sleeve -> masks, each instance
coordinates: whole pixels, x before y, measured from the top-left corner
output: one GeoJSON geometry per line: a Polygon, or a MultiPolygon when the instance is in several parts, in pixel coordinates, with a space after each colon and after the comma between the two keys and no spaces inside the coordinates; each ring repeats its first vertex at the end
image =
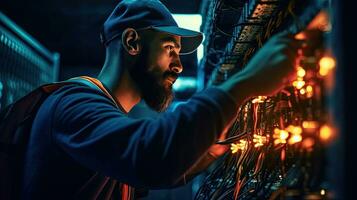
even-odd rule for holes
{"type": "Polygon", "coordinates": [[[217,137],[236,114],[237,105],[229,95],[217,88],[212,88],[195,95],[186,103],[179,105],[174,112],[164,113],[155,119],[133,119],[120,112],[107,97],[94,89],[77,86],[66,90],[58,102],[54,114],[52,136],[55,143],[67,154],[82,165],[105,175],[110,176],[136,187],[158,188],[174,184],[206,151],[215,141],[217,137]]]}

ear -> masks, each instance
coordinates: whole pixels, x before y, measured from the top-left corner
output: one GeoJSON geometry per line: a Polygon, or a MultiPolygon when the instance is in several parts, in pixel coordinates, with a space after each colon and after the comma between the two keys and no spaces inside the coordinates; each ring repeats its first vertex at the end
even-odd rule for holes
{"type": "Polygon", "coordinates": [[[122,34],[122,43],[125,50],[131,55],[135,55],[139,54],[140,51],[139,36],[136,30],[132,28],[128,28],[124,30],[122,34]]]}

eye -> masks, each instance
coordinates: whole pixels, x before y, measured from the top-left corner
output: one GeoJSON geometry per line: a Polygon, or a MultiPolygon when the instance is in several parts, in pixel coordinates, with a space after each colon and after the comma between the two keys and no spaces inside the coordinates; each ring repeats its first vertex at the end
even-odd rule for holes
{"type": "Polygon", "coordinates": [[[174,46],[172,45],[166,45],[165,48],[170,51],[170,52],[174,50],[174,46]]]}

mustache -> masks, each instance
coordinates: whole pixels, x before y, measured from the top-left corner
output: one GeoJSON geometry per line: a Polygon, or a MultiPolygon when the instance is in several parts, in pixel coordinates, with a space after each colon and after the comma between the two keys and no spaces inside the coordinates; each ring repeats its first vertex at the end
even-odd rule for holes
{"type": "Polygon", "coordinates": [[[175,81],[178,77],[178,74],[172,71],[166,71],[165,73],[164,71],[163,77],[164,79],[171,78],[175,79],[175,81]]]}

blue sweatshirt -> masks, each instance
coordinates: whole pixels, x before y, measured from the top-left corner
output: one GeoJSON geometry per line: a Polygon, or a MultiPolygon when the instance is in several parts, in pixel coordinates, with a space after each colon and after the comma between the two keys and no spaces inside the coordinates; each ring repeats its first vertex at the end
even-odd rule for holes
{"type": "Polygon", "coordinates": [[[165,113],[154,119],[135,119],[128,117],[126,113],[118,109],[114,103],[101,91],[81,85],[67,85],[59,89],[49,96],[41,106],[34,120],[24,166],[22,199],[71,199],[75,198],[84,199],[96,197],[100,199],[105,199],[107,194],[112,197],[121,196],[115,192],[121,186],[119,182],[126,183],[134,187],[155,188],[164,188],[174,185],[195,162],[216,141],[217,137],[234,117],[238,106],[230,95],[217,88],[211,88],[194,95],[187,103],[181,104],[173,112],[165,113]]]}

